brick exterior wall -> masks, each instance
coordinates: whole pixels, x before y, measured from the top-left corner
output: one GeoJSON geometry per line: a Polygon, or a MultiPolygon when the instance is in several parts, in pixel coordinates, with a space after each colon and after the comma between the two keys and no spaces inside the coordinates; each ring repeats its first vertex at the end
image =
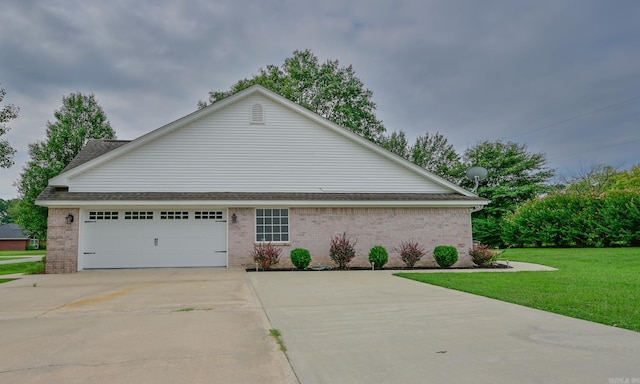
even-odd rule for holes
{"type": "MultiPolygon", "coordinates": [[[[292,249],[299,247],[308,249],[312,256],[312,264],[322,264],[335,265],[329,257],[329,249],[331,238],[344,232],[357,240],[356,253],[352,266],[369,267],[368,256],[369,249],[376,245],[383,245],[389,253],[389,267],[404,265],[395,249],[403,241],[411,240],[419,242],[428,253],[416,266],[436,266],[432,251],[436,245],[453,245],[459,250],[459,261],[453,267],[471,267],[472,263],[468,251],[472,246],[471,222],[469,209],[463,208],[291,208],[289,212],[290,220],[290,244],[280,246],[283,250],[278,267],[292,267],[289,255],[292,249]]],[[[237,223],[232,223],[229,219],[229,238],[228,251],[230,268],[251,268],[256,266],[249,256],[253,248],[255,232],[255,208],[229,208],[229,215],[237,214],[237,223]]]]}
{"type": "MultiPolygon", "coordinates": [[[[372,246],[383,245],[389,253],[389,267],[404,265],[395,249],[403,241],[411,240],[419,242],[428,253],[416,266],[436,266],[432,251],[436,245],[453,245],[459,250],[459,261],[453,267],[469,267],[473,265],[467,251],[472,247],[471,221],[469,209],[463,208],[289,208],[290,228],[290,243],[280,246],[283,250],[278,267],[291,268],[290,251],[298,247],[308,249],[312,256],[312,264],[322,264],[335,265],[329,257],[329,249],[331,238],[344,232],[356,240],[356,256],[351,266],[370,267],[367,254],[372,246]]],[[[46,273],[68,273],[77,272],[78,260],[79,209],[59,208],[49,208],[46,264],[46,273]],[[66,224],[66,217],[70,212],[75,218],[74,223],[66,224]]],[[[252,268],[256,265],[250,257],[255,239],[255,208],[228,208],[228,247],[229,269],[252,268]],[[238,221],[234,224],[230,217],[235,213],[238,221]]]]}
{"type": "Polygon", "coordinates": [[[47,245],[46,262],[46,273],[69,273],[76,272],[78,268],[78,244],[79,224],[80,220],[79,209],[67,208],[49,208],[48,213],[47,245]],[[66,223],[66,218],[68,214],[72,214],[75,219],[73,223],[69,224],[66,223]]]}
{"type": "Polygon", "coordinates": [[[26,250],[28,246],[29,242],[29,240],[1,240],[0,243],[0,250],[26,250]]]}

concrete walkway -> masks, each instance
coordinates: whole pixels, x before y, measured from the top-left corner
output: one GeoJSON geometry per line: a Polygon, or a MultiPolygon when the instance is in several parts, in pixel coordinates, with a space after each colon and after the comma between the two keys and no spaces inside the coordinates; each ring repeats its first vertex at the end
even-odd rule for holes
{"type": "MultiPolygon", "coordinates": [[[[302,384],[331,383],[490,383],[640,383],[640,333],[597,324],[392,276],[388,271],[325,271],[296,273],[288,272],[248,273],[273,328],[280,329],[287,348],[290,362],[302,384]]],[[[519,265],[520,269],[492,271],[510,271],[541,268],[534,265],[519,265]]]]}

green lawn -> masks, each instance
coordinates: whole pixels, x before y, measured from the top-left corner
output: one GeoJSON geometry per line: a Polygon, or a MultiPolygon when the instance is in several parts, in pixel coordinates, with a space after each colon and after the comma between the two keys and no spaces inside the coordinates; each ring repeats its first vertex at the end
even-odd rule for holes
{"type": "Polygon", "coordinates": [[[604,249],[511,249],[504,252],[501,259],[536,263],[556,267],[559,271],[503,273],[399,273],[398,276],[436,285],[476,294],[560,314],[628,329],[640,332],[640,248],[608,248],[604,249]]]}
{"type": "Polygon", "coordinates": [[[0,264],[0,275],[3,275],[19,273],[26,273],[33,270],[43,263],[39,262],[21,262],[23,263],[0,264]]]}
{"type": "Polygon", "coordinates": [[[6,257],[21,256],[43,256],[46,254],[46,250],[27,250],[23,251],[0,251],[0,258],[6,257]]]}

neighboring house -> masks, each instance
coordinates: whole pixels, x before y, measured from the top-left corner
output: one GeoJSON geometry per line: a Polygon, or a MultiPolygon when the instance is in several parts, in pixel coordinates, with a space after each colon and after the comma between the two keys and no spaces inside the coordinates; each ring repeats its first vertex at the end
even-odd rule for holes
{"type": "MultiPolygon", "coordinates": [[[[419,241],[429,252],[437,245],[454,245],[460,252],[459,266],[471,266],[467,252],[472,246],[470,211],[486,205],[488,201],[417,166],[357,135],[260,86],[253,86],[131,141],[90,141],[62,173],[49,181],[49,186],[39,197],[36,203],[49,207],[47,273],[71,272],[91,268],[186,267],[202,266],[244,268],[256,266],[250,256],[255,243],[270,241],[284,249],[279,266],[290,266],[289,252],[298,246],[310,250],[314,263],[332,263],[328,256],[331,237],[345,232],[357,240],[355,265],[368,266],[368,250],[375,245],[385,245],[394,265],[401,265],[394,248],[407,240],[419,241]]],[[[434,264],[430,254],[420,265],[434,264]]]]}
{"type": "Polygon", "coordinates": [[[0,225],[0,250],[19,250],[23,251],[26,250],[31,240],[29,236],[25,234],[21,227],[18,224],[10,223],[6,224],[0,225]]]}

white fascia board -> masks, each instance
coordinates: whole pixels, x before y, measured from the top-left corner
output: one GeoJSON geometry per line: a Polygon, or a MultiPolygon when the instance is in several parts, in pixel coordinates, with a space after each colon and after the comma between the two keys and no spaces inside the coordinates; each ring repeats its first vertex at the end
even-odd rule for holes
{"type": "Polygon", "coordinates": [[[200,208],[204,206],[229,207],[254,207],[258,206],[289,207],[417,207],[466,207],[470,208],[487,205],[490,201],[469,201],[451,200],[429,201],[345,201],[341,200],[335,201],[291,200],[206,200],[199,201],[187,200],[154,200],[143,201],[137,200],[118,201],[98,200],[92,201],[80,200],[74,201],[40,200],[35,204],[55,208],[113,207],[140,207],[155,208],[171,207],[200,208]]]}

